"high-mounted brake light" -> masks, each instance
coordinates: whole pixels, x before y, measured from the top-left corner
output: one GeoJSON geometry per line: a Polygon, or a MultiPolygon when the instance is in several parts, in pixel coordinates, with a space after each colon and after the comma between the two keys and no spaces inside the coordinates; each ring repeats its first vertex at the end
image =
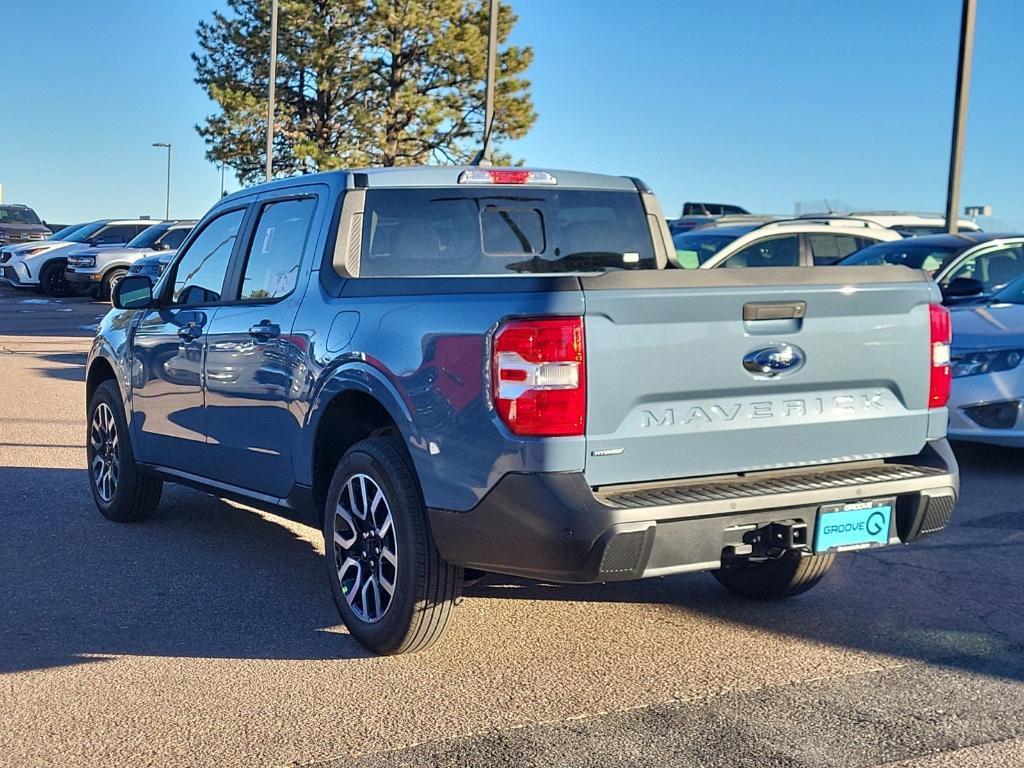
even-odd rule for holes
{"type": "Polygon", "coordinates": [[[500,327],[493,338],[491,363],[492,397],[499,416],[514,434],[526,436],[576,436],[584,434],[586,401],[586,366],[582,317],[568,317],[510,321],[500,327]]]}
{"type": "Polygon", "coordinates": [[[458,183],[463,184],[483,184],[487,185],[506,184],[528,184],[551,185],[557,184],[557,180],[552,174],[542,171],[534,171],[519,169],[472,169],[463,171],[459,176],[458,183]]]}
{"type": "Polygon", "coordinates": [[[951,338],[951,323],[949,309],[939,304],[933,304],[929,306],[930,318],[930,346],[931,360],[929,402],[929,408],[940,408],[946,406],[950,396],[951,378],[950,354],[951,338]]]}

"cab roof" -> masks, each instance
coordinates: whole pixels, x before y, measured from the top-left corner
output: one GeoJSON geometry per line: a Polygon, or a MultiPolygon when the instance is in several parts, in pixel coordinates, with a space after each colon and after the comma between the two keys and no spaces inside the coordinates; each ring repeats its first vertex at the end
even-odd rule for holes
{"type": "Polygon", "coordinates": [[[585,189],[636,192],[643,183],[628,177],[575,171],[528,167],[491,167],[454,165],[450,166],[410,166],[379,168],[362,168],[315,173],[274,180],[241,190],[225,197],[218,204],[266,192],[295,186],[319,183],[348,189],[363,188],[411,188],[448,187],[480,188],[481,184],[459,184],[459,178],[464,171],[533,171],[553,175],[556,184],[512,184],[495,186],[585,189]]]}

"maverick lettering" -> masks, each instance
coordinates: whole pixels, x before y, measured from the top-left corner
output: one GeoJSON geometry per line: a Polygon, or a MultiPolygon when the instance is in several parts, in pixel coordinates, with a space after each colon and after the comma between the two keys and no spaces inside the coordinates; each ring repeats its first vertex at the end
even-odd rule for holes
{"type": "Polygon", "coordinates": [[[649,410],[641,410],[641,426],[645,428],[700,424],[725,423],[748,420],[763,420],[849,414],[860,412],[885,410],[886,406],[881,391],[869,394],[851,395],[839,395],[828,398],[796,398],[777,401],[756,401],[744,403],[711,404],[681,408],[668,408],[657,412],[649,410]]]}

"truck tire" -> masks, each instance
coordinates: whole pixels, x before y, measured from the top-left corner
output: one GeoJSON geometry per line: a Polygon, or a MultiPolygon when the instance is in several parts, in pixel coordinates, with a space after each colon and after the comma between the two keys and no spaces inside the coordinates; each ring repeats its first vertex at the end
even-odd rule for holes
{"type": "Polygon", "coordinates": [[[834,554],[806,554],[791,550],[780,558],[759,563],[743,563],[722,568],[712,572],[716,579],[731,592],[746,598],[762,600],[779,600],[803,593],[818,583],[831,567],[835,558],[834,554]]]}
{"type": "Polygon", "coordinates": [[[106,380],[99,385],[89,401],[86,443],[90,485],[95,503],[104,516],[116,522],[134,522],[152,517],[157,510],[162,490],[162,481],[141,471],[134,458],[122,401],[117,385],[113,380],[106,380]]]}
{"type": "Polygon", "coordinates": [[[105,275],[97,298],[102,301],[110,301],[114,290],[119,282],[127,275],[127,270],[121,269],[113,269],[105,275]]]}
{"type": "Polygon", "coordinates": [[[73,295],[74,290],[71,284],[64,277],[66,262],[62,260],[52,261],[44,266],[40,274],[40,289],[48,296],[56,298],[63,298],[73,295]]]}
{"type": "Polygon", "coordinates": [[[437,642],[447,629],[462,588],[462,570],[442,560],[427,524],[423,499],[411,463],[400,442],[387,436],[362,440],[346,452],[335,469],[326,500],[323,529],[328,577],[336,605],[352,636],[365,647],[379,654],[397,654],[421,651],[437,642]]]}

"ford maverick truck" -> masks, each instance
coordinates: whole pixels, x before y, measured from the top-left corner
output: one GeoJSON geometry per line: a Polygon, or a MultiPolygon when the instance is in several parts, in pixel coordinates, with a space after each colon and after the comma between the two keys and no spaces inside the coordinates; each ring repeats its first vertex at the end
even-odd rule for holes
{"type": "Polygon", "coordinates": [[[606,582],[709,570],[729,591],[748,598],[776,599],[798,594],[819,582],[840,552],[912,542],[945,527],[958,494],[958,470],[946,440],[950,321],[934,285],[920,272],[900,267],[685,270],[668,268],[671,240],[655,196],[637,179],[565,171],[471,166],[340,171],[276,181],[225,197],[195,226],[159,279],[129,274],[119,282],[91,349],[87,372],[87,455],[94,502],[109,519],[128,522],[155,514],[164,482],[178,483],[322,527],[329,587],[351,635],[377,653],[410,652],[434,644],[450,623],[464,580],[494,573],[558,582],[606,582]]]}

